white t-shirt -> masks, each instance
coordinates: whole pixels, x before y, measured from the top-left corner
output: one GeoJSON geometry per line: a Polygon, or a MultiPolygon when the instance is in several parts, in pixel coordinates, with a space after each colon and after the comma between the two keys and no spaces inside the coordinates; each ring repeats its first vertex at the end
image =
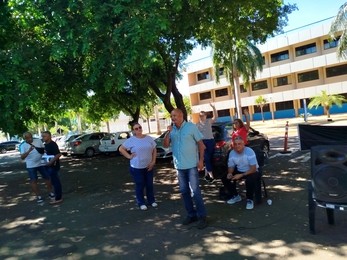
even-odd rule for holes
{"type": "MultiPolygon", "coordinates": [[[[33,149],[28,155],[25,159],[27,169],[28,168],[33,168],[38,167],[42,165],[41,161],[42,155],[35,149],[33,149]]],[[[30,144],[29,144],[25,142],[20,146],[20,154],[23,154],[27,152],[30,148],[30,144]]],[[[33,139],[32,145],[39,148],[44,148],[44,145],[41,140],[37,139],[33,139]]]]}
{"type": "Polygon", "coordinates": [[[137,169],[143,169],[147,167],[152,160],[152,157],[153,149],[156,149],[156,144],[153,139],[149,136],[146,136],[142,138],[139,138],[135,136],[131,136],[130,138],[126,140],[123,144],[124,147],[132,153],[136,153],[136,156],[131,159],[130,162],[130,166],[137,169]]]}
{"type": "Polygon", "coordinates": [[[236,165],[239,172],[245,172],[249,170],[251,165],[256,165],[257,170],[259,168],[256,157],[255,153],[251,148],[247,147],[245,147],[243,152],[240,154],[233,150],[230,152],[228,160],[228,167],[231,168],[235,168],[236,165]]]}

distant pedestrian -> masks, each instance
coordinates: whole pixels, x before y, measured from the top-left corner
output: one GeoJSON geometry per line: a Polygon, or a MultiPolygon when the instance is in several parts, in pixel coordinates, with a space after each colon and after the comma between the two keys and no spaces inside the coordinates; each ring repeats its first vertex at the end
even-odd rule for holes
{"type": "Polygon", "coordinates": [[[131,128],[133,132],[133,136],[128,139],[120,146],[119,151],[124,157],[130,160],[130,172],[133,178],[135,185],[135,191],[137,203],[141,210],[148,210],[145,200],[144,196],[144,192],[146,189],[146,197],[148,204],[154,208],[159,207],[155,200],[153,178],[154,180],[154,166],[156,162],[156,157],[157,153],[156,148],[156,144],[152,137],[146,135],[141,131],[143,131],[142,127],[138,122],[132,123],[131,128]]]}
{"type": "Polygon", "coordinates": [[[22,135],[25,141],[21,144],[20,149],[20,155],[22,160],[25,160],[26,166],[29,176],[31,186],[32,190],[36,196],[37,203],[43,203],[43,198],[40,193],[38,185],[38,177],[37,172],[39,172],[46,184],[50,199],[54,199],[54,195],[52,191],[52,187],[51,182],[49,176],[41,162],[42,156],[44,149],[44,145],[40,139],[34,139],[31,132],[26,132],[22,135]]]}
{"type": "Polygon", "coordinates": [[[213,117],[208,119],[205,111],[201,111],[199,114],[199,121],[197,124],[198,129],[202,133],[203,137],[203,142],[206,148],[204,152],[205,172],[205,180],[210,183],[214,183],[214,179],[212,165],[213,154],[215,149],[215,141],[212,130],[212,125],[216,120],[218,117],[217,112],[215,107],[211,102],[210,105],[212,108],[213,113],[213,117]]]}
{"type": "Polygon", "coordinates": [[[43,142],[44,140],[45,151],[48,156],[52,155],[52,158],[48,160],[48,161],[45,166],[45,168],[49,175],[53,186],[54,188],[55,199],[49,203],[53,205],[61,203],[63,202],[62,193],[62,187],[59,175],[60,166],[60,162],[59,157],[60,159],[61,155],[58,145],[52,140],[52,136],[50,132],[51,131],[43,131],[42,134],[43,142]]]}
{"type": "Polygon", "coordinates": [[[184,202],[185,208],[188,214],[182,224],[187,225],[196,221],[199,221],[197,226],[200,230],[207,226],[206,214],[207,215],[199,184],[199,177],[198,170],[203,169],[204,159],[204,154],[205,146],[202,140],[203,137],[196,125],[190,122],[186,122],[183,117],[183,112],[179,109],[174,109],[171,113],[172,126],[168,126],[168,131],[165,136],[163,143],[164,147],[168,147],[171,143],[173,154],[173,160],[177,173],[180,191],[184,202]],[[195,207],[194,209],[193,199],[195,203],[195,207]]]}

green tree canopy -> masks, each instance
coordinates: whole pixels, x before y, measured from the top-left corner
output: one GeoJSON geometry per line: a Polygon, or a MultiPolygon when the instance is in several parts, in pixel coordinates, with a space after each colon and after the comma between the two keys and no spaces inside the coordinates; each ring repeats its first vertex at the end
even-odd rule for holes
{"type": "Polygon", "coordinates": [[[224,30],[233,38],[256,42],[264,42],[268,36],[281,29],[286,22],[288,13],[292,11],[292,5],[283,5],[282,0],[260,1],[256,0],[242,1],[233,1],[227,0],[206,2],[193,0],[160,0],[138,1],[121,0],[115,1],[81,0],[46,1],[42,0],[32,1],[10,0],[1,2],[1,36],[0,65],[7,68],[0,80],[0,99],[14,101],[1,107],[0,129],[6,132],[14,133],[23,129],[30,121],[41,122],[53,119],[68,109],[80,109],[85,102],[90,103],[89,107],[101,111],[93,114],[102,116],[102,112],[121,110],[125,111],[137,121],[141,105],[146,104],[153,92],[159,97],[169,112],[174,108],[171,98],[172,96],[177,106],[187,113],[183,98],[176,85],[176,79],[180,77],[179,68],[197,43],[207,46],[212,43],[221,46],[225,38],[224,30]],[[95,94],[92,98],[88,95],[92,90],[95,94]]]}

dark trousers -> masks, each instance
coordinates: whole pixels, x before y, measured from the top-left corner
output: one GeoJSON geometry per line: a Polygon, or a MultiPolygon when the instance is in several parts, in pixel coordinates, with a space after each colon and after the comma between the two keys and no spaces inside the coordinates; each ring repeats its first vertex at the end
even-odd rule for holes
{"type": "MultiPolygon", "coordinates": [[[[247,175],[241,179],[245,179],[246,191],[246,198],[252,200],[253,200],[254,194],[258,185],[259,179],[259,173],[258,171],[250,175],[247,175]]],[[[222,182],[225,188],[230,196],[231,197],[238,195],[237,189],[236,186],[237,181],[232,181],[229,179],[227,179],[227,174],[222,177],[222,182]]],[[[238,174],[243,172],[241,172],[236,171],[232,174],[234,175],[238,174]]]]}
{"type": "Polygon", "coordinates": [[[203,142],[206,148],[204,152],[204,160],[206,169],[208,172],[212,172],[212,163],[213,155],[215,147],[215,140],[213,139],[203,139],[203,142]]]}
{"type": "Polygon", "coordinates": [[[62,197],[62,187],[59,176],[59,171],[53,167],[46,167],[46,170],[50,177],[51,183],[54,189],[55,199],[56,200],[60,200],[62,197]]]}

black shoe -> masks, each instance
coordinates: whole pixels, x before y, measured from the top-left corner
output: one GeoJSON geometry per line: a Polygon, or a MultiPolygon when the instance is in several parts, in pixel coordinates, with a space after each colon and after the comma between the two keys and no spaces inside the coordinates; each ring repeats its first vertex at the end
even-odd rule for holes
{"type": "Polygon", "coordinates": [[[182,223],[184,225],[188,225],[199,220],[198,219],[197,217],[191,217],[187,216],[182,223]]]}
{"type": "Polygon", "coordinates": [[[200,218],[198,223],[197,226],[198,229],[203,229],[207,227],[208,226],[207,222],[206,217],[202,217],[204,218],[200,218]]]}

